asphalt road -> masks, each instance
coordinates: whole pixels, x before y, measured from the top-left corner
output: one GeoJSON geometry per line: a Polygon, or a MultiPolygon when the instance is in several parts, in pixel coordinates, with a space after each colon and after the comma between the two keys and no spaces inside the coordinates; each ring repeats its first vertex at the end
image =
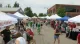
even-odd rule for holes
{"type": "MultiPolygon", "coordinates": [[[[54,38],[53,39],[54,34],[53,36],[54,32],[53,30],[50,26],[46,26],[44,25],[41,30],[41,35],[38,35],[37,30],[35,29],[33,30],[35,35],[34,36],[35,41],[36,39],[36,44],[53,44],[54,38]]],[[[77,44],[77,41],[75,41],[65,37],[65,34],[61,34],[63,35],[60,35],[60,44],[77,44]]],[[[0,37],[0,44],[2,44],[2,37],[0,37]]],[[[55,43],[57,44],[57,42],[55,43]]]]}
{"type": "MultiPolygon", "coordinates": [[[[52,32],[54,32],[52,28],[50,26],[46,26],[44,25],[41,30],[41,35],[38,35],[37,31],[38,30],[34,29],[34,35],[35,33],[34,39],[36,40],[36,44],[53,44],[54,38],[53,39],[54,34],[53,36],[54,33],[52,32]]],[[[65,34],[61,34],[63,35],[60,35],[60,44],[77,44],[77,41],[73,40],[70,39],[65,37],[65,34]]],[[[57,44],[57,40],[56,43],[57,44]]]]}

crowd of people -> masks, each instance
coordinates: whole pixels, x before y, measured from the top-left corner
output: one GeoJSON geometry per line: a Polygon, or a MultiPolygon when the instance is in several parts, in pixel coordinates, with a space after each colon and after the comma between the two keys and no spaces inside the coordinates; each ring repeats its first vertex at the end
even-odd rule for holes
{"type": "Polygon", "coordinates": [[[56,38],[58,40],[58,44],[60,44],[60,39],[59,36],[60,34],[65,33],[67,38],[70,38],[70,39],[76,39],[77,38],[78,44],[80,44],[80,34],[79,33],[80,33],[80,29],[79,28],[77,28],[77,24],[76,23],[71,23],[71,22],[64,22],[64,21],[59,21],[59,20],[52,20],[50,24],[51,24],[51,26],[54,29],[54,44],[55,44],[56,41],[56,38]],[[77,32],[75,33],[75,32],[77,32]],[[74,33],[73,32],[74,32],[74,33]],[[77,33],[77,34],[76,34],[77,33]],[[74,35],[74,36],[73,36],[74,35]]]}
{"type": "MultiPolygon", "coordinates": [[[[57,20],[47,20],[33,19],[28,20],[30,19],[25,20],[28,22],[21,21],[16,24],[15,25],[13,29],[10,29],[10,26],[7,26],[3,31],[2,30],[0,34],[3,38],[5,44],[14,44],[12,43],[17,44],[29,44],[33,43],[36,44],[36,41],[34,39],[34,34],[33,30],[36,29],[37,29],[38,34],[40,35],[41,29],[44,24],[47,26],[48,24],[51,25],[51,26],[54,30],[54,44],[55,44],[56,40],[58,40],[58,44],[60,44],[60,39],[59,35],[63,34],[61,33],[66,33],[66,37],[69,38],[71,37],[71,33],[74,29],[75,28],[78,26],[74,23],[69,23],[71,22],[67,23],[69,22],[65,22],[57,20]]],[[[78,44],[80,44],[80,34],[78,34],[77,37],[78,44]]]]}
{"type": "Polygon", "coordinates": [[[40,33],[43,23],[40,19],[37,19],[33,20],[35,19],[27,20],[29,19],[25,20],[28,22],[25,22],[22,20],[16,24],[15,24],[14,28],[10,29],[10,26],[8,26],[3,30],[2,30],[0,34],[3,38],[4,42],[4,44],[28,44],[32,43],[36,44],[36,42],[33,38],[34,36],[33,29],[37,29],[38,34],[40,34],[40,33]]]}

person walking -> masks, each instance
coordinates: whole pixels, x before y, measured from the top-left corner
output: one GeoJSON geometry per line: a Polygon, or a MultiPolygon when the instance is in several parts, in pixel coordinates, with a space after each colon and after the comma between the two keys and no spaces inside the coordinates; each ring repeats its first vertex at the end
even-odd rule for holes
{"type": "Polygon", "coordinates": [[[6,29],[5,29],[1,32],[3,39],[5,43],[6,44],[10,41],[11,37],[10,38],[11,33],[9,29],[9,26],[7,26],[6,29]]]}
{"type": "Polygon", "coordinates": [[[70,32],[70,28],[69,24],[66,28],[66,37],[69,37],[70,32]]]}
{"type": "Polygon", "coordinates": [[[41,29],[41,25],[40,22],[38,22],[37,27],[38,34],[40,34],[41,29]]]}
{"type": "Polygon", "coordinates": [[[58,44],[60,44],[60,39],[59,35],[61,34],[60,30],[57,26],[54,31],[54,44],[55,44],[57,38],[58,42],[58,44]]]}

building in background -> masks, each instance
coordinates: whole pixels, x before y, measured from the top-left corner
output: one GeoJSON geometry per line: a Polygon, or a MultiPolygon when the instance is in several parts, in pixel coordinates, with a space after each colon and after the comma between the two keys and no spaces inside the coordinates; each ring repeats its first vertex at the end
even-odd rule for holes
{"type": "Polygon", "coordinates": [[[63,4],[57,4],[53,6],[47,10],[47,13],[50,14],[57,14],[57,10],[59,7],[64,8],[65,8],[66,14],[68,16],[73,17],[79,15],[80,15],[80,5],[75,5],[63,4]]]}
{"type": "Polygon", "coordinates": [[[22,13],[20,14],[24,14],[24,11],[20,8],[2,8],[1,6],[0,11],[3,12],[13,14],[17,12],[22,13]]]}

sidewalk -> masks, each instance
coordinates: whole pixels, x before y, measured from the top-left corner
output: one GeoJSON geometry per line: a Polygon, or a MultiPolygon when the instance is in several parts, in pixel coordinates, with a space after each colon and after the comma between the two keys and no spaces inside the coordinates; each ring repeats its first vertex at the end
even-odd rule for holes
{"type": "MultiPolygon", "coordinates": [[[[45,26],[45,24],[41,30],[41,35],[39,35],[37,34],[37,30],[35,28],[34,31],[35,34],[34,39],[36,40],[36,44],[53,44],[54,39],[53,36],[53,29],[49,26],[45,26]]],[[[61,34],[63,35],[60,35],[60,41],[61,43],[59,44],[77,44],[77,41],[72,40],[65,37],[65,34],[61,34]]],[[[57,44],[57,43],[56,42],[56,44],[57,44]]]]}

